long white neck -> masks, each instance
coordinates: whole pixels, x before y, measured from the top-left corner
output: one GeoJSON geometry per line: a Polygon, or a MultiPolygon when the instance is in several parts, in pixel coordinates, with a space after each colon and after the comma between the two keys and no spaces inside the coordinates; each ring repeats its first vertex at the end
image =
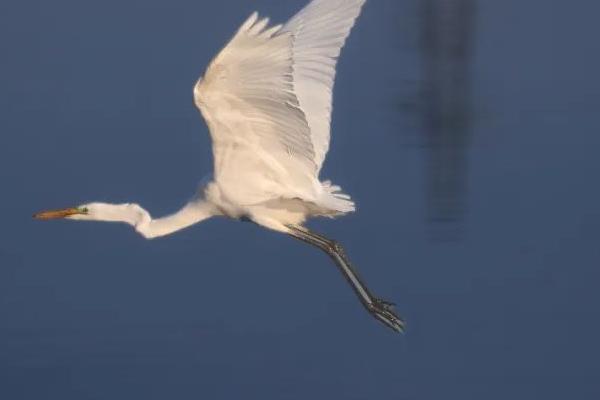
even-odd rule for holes
{"type": "Polygon", "coordinates": [[[120,204],[93,203],[86,206],[88,213],[87,215],[75,216],[71,219],[113,222],[120,222],[128,224],[134,227],[137,232],[147,239],[151,239],[167,235],[186,228],[208,218],[219,214],[215,207],[211,203],[200,200],[196,200],[187,204],[180,210],[163,218],[153,219],[148,211],[137,204],[132,203],[120,204]]]}

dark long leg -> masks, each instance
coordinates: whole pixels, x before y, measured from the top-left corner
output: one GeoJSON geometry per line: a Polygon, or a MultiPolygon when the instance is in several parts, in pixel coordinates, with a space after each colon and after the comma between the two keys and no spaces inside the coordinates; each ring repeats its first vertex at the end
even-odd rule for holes
{"type": "Polygon", "coordinates": [[[371,294],[365,284],[351,264],[341,245],[335,241],[313,232],[303,227],[289,225],[290,235],[295,238],[319,248],[328,254],[333,260],[340,270],[367,311],[377,319],[395,331],[400,332],[404,331],[404,323],[395,313],[393,309],[393,304],[380,299],[371,294]]]}

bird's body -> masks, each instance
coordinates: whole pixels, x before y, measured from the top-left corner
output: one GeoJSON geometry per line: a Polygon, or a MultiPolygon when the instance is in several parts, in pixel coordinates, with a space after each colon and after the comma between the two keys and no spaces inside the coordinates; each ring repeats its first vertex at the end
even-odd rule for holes
{"type": "Polygon", "coordinates": [[[334,259],[364,305],[374,316],[395,330],[401,330],[403,322],[392,312],[390,304],[372,296],[351,266],[339,244],[306,229],[303,224],[310,217],[336,217],[356,210],[349,196],[341,192],[341,188],[318,177],[329,146],[333,86],[337,59],[348,35],[366,0],[314,0],[284,25],[268,26],[268,19],[260,19],[255,12],[242,25],[227,45],[213,60],[194,88],[194,99],[208,126],[212,141],[214,161],[213,178],[201,188],[199,193],[180,210],[166,217],[155,219],[142,207],[134,203],[122,204],[90,203],[74,208],[38,213],[37,217],[43,219],[62,217],[71,219],[122,222],[132,225],[143,237],[154,238],[170,234],[214,216],[221,216],[252,221],[266,228],[285,233],[324,250],[334,259]]]}

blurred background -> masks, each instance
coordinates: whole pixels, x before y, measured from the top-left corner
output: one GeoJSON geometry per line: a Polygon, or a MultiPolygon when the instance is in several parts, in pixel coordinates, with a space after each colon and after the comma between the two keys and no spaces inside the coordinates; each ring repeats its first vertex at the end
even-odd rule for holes
{"type": "Polygon", "coordinates": [[[218,50],[253,9],[282,22],[302,7],[307,0],[29,1],[4,0],[0,5],[0,172],[2,216],[0,227],[0,399],[381,399],[596,399],[600,397],[599,343],[600,190],[598,186],[600,131],[599,3],[592,1],[504,0],[369,0],[341,56],[335,92],[332,145],[322,176],[340,184],[358,203],[358,213],[339,220],[315,220],[309,226],[341,241],[375,293],[394,301],[409,327],[400,337],[370,318],[329,259],[315,249],[252,225],[216,219],[164,239],[146,242],[127,227],[108,224],[42,223],[30,219],[34,211],[95,201],[136,201],[158,216],[181,207],[213,165],[207,128],[192,103],[192,85],[218,50]]]}

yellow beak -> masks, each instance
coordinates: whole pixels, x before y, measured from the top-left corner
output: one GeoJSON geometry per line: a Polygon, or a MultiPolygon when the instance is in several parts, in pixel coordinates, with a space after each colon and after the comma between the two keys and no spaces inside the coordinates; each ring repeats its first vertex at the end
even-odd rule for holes
{"type": "Polygon", "coordinates": [[[34,219],[44,220],[59,219],[68,217],[74,215],[79,215],[86,214],[86,210],[78,208],[65,208],[67,209],[51,210],[45,211],[34,214],[34,219]]]}

